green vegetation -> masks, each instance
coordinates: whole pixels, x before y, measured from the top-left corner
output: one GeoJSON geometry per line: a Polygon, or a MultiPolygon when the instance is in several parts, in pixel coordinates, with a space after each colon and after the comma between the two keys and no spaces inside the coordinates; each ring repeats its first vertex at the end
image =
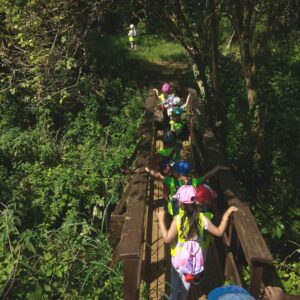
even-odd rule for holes
{"type": "Polygon", "coordinates": [[[0,298],[17,299],[106,299],[108,294],[115,299],[121,299],[122,279],[122,266],[111,266],[111,252],[106,233],[110,212],[122,193],[128,178],[121,171],[134,152],[137,141],[137,129],[143,116],[143,103],[146,89],[150,83],[148,71],[154,66],[178,63],[188,57],[194,64],[194,72],[207,108],[207,114],[212,125],[221,120],[222,126],[215,129],[222,138],[224,149],[230,161],[235,167],[237,177],[263,233],[274,255],[278,278],[271,282],[277,285],[283,284],[287,292],[299,291],[300,265],[299,260],[300,212],[299,208],[300,122],[300,76],[299,21],[297,1],[239,1],[197,1],[170,1],[164,8],[159,1],[111,1],[39,0],[17,1],[3,0],[0,4],[1,39],[0,50],[0,227],[0,298]],[[133,22],[138,26],[137,51],[130,51],[127,37],[128,25],[133,22]]]}
{"type": "Polygon", "coordinates": [[[108,295],[121,300],[122,280],[121,266],[112,266],[111,261],[112,252],[106,234],[108,217],[112,207],[119,199],[127,179],[120,171],[133,153],[137,142],[137,129],[143,116],[143,101],[146,93],[130,77],[128,72],[118,72],[129,64],[127,46],[115,45],[113,40],[104,40],[91,26],[97,16],[99,7],[87,1],[78,7],[71,2],[65,7],[58,1],[32,1],[12,4],[8,0],[0,6],[4,26],[1,50],[2,67],[0,109],[0,193],[1,197],[0,234],[0,298],[27,299],[104,299],[108,295]],[[86,21],[81,14],[83,8],[91,16],[86,21]]]}
{"type": "Polygon", "coordinates": [[[166,63],[179,62],[186,59],[186,54],[183,49],[181,45],[172,41],[166,39],[160,36],[147,34],[147,35],[142,36],[141,40],[138,47],[138,51],[134,54],[138,58],[147,61],[151,63],[159,64],[166,63]]]}
{"type": "Polygon", "coordinates": [[[222,60],[224,95],[224,100],[227,104],[226,125],[224,132],[224,141],[227,155],[237,168],[237,176],[254,213],[261,230],[269,245],[274,256],[279,258],[275,263],[281,283],[276,280],[272,283],[278,285],[283,284],[287,292],[296,293],[299,289],[299,245],[295,243],[300,237],[298,175],[300,138],[298,130],[300,126],[299,113],[300,109],[299,102],[300,95],[299,91],[300,77],[296,72],[300,59],[299,53],[297,49],[292,54],[279,58],[277,53],[268,57],[262,65],[259,76],[261,101],[259,108],[261,112],[263,128],[261,132],[263,142],[260,147],[260,152],[262,156],[260,160],[253,160],[253,145],[251,139],[251,121],[247,105],[243,100],[246,96],[243,87],[243,81],[239,77],[240,71],[236,55],[227,55],[222,60]],[[286,261],[282,265],[280,261],[286,261]]]}

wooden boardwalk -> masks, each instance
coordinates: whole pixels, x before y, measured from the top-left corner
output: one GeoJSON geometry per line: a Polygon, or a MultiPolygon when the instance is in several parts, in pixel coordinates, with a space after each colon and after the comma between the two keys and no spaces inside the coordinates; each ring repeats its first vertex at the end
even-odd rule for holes
{"type": "MultiPolygon", "coordinates": [[[[135,173],[127,189],[111,214],[110,229],[111,244],[115,250],[113,257],[113,264],[120,259],[123,263],[123,275],[124,281],[123,296],[124,300],[168,299],[170,284],[169,278],[171,265],[169,246],[165,245],[161,237],[155,209],[166,205],[163,195],[162,183],[149,178],[145,171],[141,173],[135,173]]],[[[266,268],[272,265],[272,256],[260,232],[254,217],[248,205],[242,201],[243,195],[239,190],[232,172],[227,172],[223,174],[215,175],[211,183],[217,191],[219,196],[212,209],[215,215],[212,222],[218,225],[222,214],[227,206],[236,205],[239,209],[230,222],[222,238],[214,238],[209,247],[204,270],[199,285],[192,285],[188,299],[194,300],[205,299],[208,292],[214,288],[223,284],[225,277],[236,284],[241,285],[240,270],[244,267],[248,267],[250,271],[250,279],[246,287],[256,299],[261,293],[260,289],[264,283],[263,276],[266,268]]],[[[201,175],[203,170],[208,170],[217,165],[227,166],[227,162],[212,131],[208,126],[202,114],[196,113],[190,119],[190,140],[183,143],[182,158],[194,163],[194,169],[201,174],[193,174],[193,176],[201,175]],[[197,124],[201,124],[202,130],[198,128],[197,124]]],[[[157,134],[155,129],[157,121],[153,110],[156,99],[151,95],[147,98],[145,116],[139,131],[140,139],[136,152],[136,169],[144,168],[153,162],[153,152],[162,146],[160,139],[156,139],[157,134]]],[[[197,103],[195,102],[193,111],[197,111],[197,103]]]]}
{"type": "MultiPolygon", "coordinates": [[[[155,210],[159,207],[163,207],[165,201],[163,195],[163,187],[161,182],[153,179],[150,188],[148,210],[147,230],[145,243],[144,270],[146,284],[148,292],[146,298],[150,300],[163,299],[167,299],[170,292],[170,274],[171,262],[169,245],[165,244],[161,236],[157,216],[155,210]]],[[[214,280],[220,276],[214,274],[220,270],[216,263],[215,264],[213,256],[214,251],[210,251],[210,255],[208,256],[207,265],[210,265],[211,272],[206,272],[209,276],[209,278],[205,275],[198,286],[193,286],[190,293],[189,299],[206,299],[206,293],[210,288],[218,285],[214,280]]],[[[182,149],[182,159],[191,161],[192,157],[191,152],[191,146],[190,141],[184,141],[182,149]]],[[[162,146],[162,142],[159,140],[156,141],[156,151],[162,146]]],[[[213,248],[214,244],[210,247],[213,248]]],[[[166,220],[170,222],[172,220],[166,220]]]]}

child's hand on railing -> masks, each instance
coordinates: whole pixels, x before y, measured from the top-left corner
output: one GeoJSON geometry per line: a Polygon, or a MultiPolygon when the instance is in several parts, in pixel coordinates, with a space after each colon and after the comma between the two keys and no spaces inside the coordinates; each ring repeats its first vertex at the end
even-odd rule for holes
{"type": "Polygon", "coordinates": [[[159,209],[156,210],[157,217],[159,221],[164,221],[165,217],[165,212],[163,208],[159,209]]]}
{"type": "Polygon", "coordinates": [[[224,214],[223,219],[224,220],[228,221],[228,219],[231,213],[234,212],[238,211],[240,209],[236,208],[238,207],[232,206],[228,208],[224,214]]]}
{"type": "Polygon", "coordinates": [[[134,173],[137,174],[139,174],[146,171],[147,172],[145,167],[142,167],[135,169],[134,173]]]}
{"type": "Polygon", "coordinates": [[[283,290],[279,287],[275,287],[267,286],[264,291],[264,300],[282,300],[286,299],[283,290]]]}
{"type": "Polygon", "coordinates": [[[160,96],[158,95],[159,93],[157,89],[153,89],[151,90],[155,93],[156,97],[160,96]]]}

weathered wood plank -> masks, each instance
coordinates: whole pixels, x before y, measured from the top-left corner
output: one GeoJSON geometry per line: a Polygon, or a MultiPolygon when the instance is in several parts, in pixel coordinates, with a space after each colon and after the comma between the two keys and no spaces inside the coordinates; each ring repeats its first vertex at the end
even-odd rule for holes
{"type": "MultiPolygon", "coordinates": [[[[132,259],[141,257],[144,231],[144,222],[145,208],[147,196],[147,192],[149,177],[145,172],[135,174],[130,185],[128,194],[127,209],[122,234],[119,249],[119,255],[120,259],[132,259]]],[[[148,97],[146,101],[146,109],[144,121],[141,126],[139,131],[140,139],[137,149],[136,168],[143,168],[149,165],[153,141],[153,107],[156,100],[152,97],[148,97]]]]}
{"type": "Polygon", "coordinates": [[[124,300],[138,300],[139,296],[139,288],[140,278],[141,260],[139,259],[125,259],[124,262],[124,285],[123,292],[124,300]]]}
{"type": "Polygon", "coordinates": [[[224,275],[225,273],[226,278],[232,278],[237,285],[242,286],[241,280],[238,272],[234,258],[232,254],[232,252],[228,252],[226,256],[225,265],[225,270],[224,275]]]}

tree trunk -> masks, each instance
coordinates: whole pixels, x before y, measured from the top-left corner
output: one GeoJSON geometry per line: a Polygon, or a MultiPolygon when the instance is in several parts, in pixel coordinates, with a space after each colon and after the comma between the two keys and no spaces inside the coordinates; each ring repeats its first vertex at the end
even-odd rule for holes
{"type": "Polygon", "coordinates": [[[211,96],[210,93],[209,88],[205,74],[205,69],[204,64],[202,60],[201,55],[200,53],[196,53],[193,57],[193,59],[199,71],[199,77],[197,78],[197,82],[201,91],[204,91],[204,97],[206,101],[206,107],[208,116],[208,120],[211,125],[212,125],[213,107],[214,100],[211,96]]]}
{"type": "Polygon", "coordinates": [[[251,52],[251,47],[250,42],[251,36],[250,31],[251,23],[253,16],[254,8],[251,2],[247,1],[243,4],[235,0],[231,0],[232,18],[232,22],[236,32],[239,43],[240,52],[241,58],[241,62],[243,70],[244,76],[245,86],[247,90],[247,99],[252,122],[251,133],[255,146],[255,150],[254,159],[260,159],[261,134],[262,130],[261,125],[259,111],[257,107],[257,98],[256,75],[256,66],[254,57],[251,52]]]}
{"type": "Polygon", "coordinates": [[[211,13],[210,28],[211,53],[211,74],[213,90],[214,103],[216,104],[217,120],[220,121],[224,121],[225,117],[225,111],[224,106],[221,99],[221,91],[219,73],[219,62],[218,39],[218,20],[216,15],[215,0],[209,0],[209,8],[211,13]]]}

